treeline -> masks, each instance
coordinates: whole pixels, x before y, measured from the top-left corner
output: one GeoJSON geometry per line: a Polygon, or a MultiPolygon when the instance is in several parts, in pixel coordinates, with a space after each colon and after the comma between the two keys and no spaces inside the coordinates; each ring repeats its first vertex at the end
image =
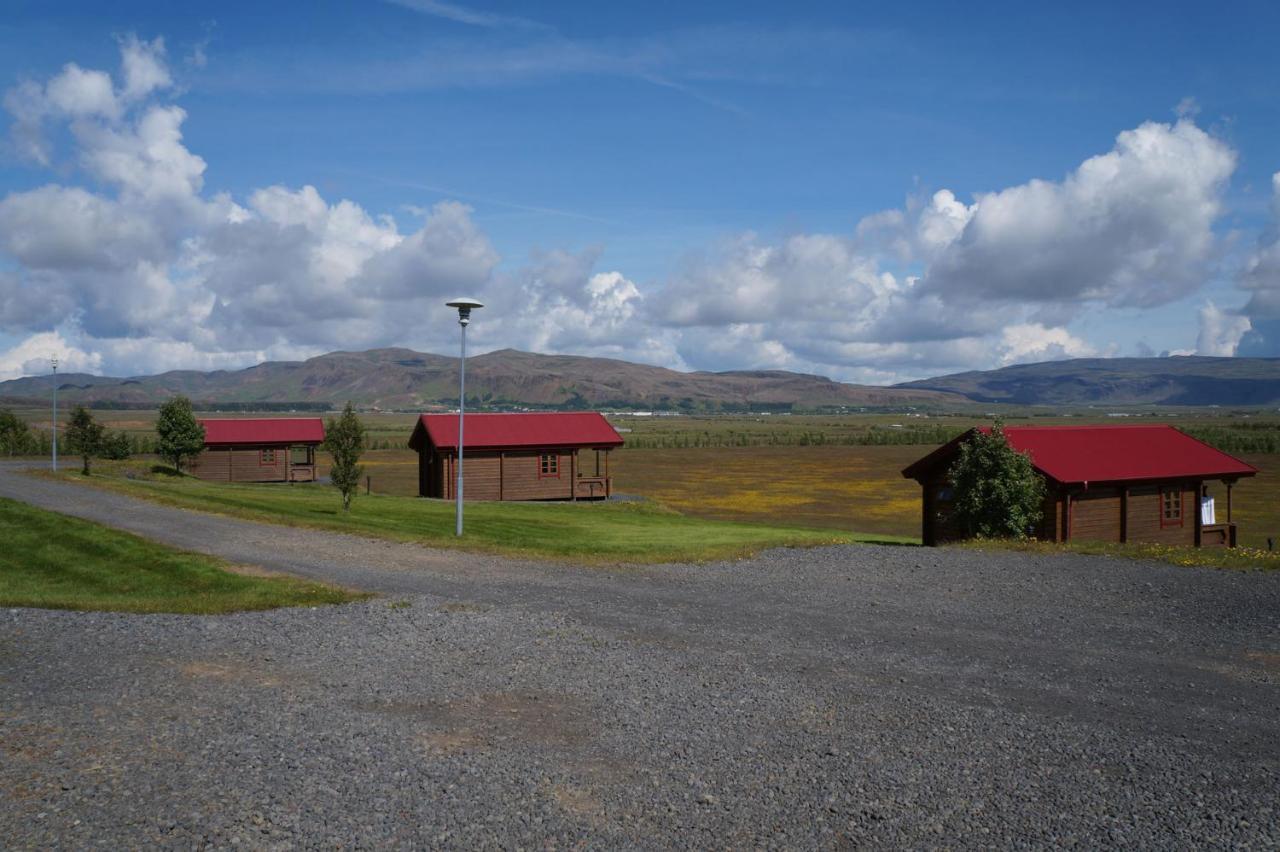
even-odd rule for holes
{"type": "Polygon", "coordinates": [[[831,433],[820,430],[799,430],[760,432],[738,432],[733,430],[696,432],[692,431],[652,435],[626,435],[626,447],[642,449],[744,447],[773,446],[877,446],[900,445],[935,445],[945,443],[962,434],[966,430],[952,426],[928,425],[897,428],[873,426],[863,431],[848,433],[831,433]]]}
{"type": "MultiPolygon", "coordinates": [[[[0,457],[31,456],[46,456],[52,454],[53,432],[34,428],[6,409],[0,409],[0,457]]],[[[133,435],[122,431],[113,432],[100,428],[95,438],[94,456],[110,459],[126,459],[135,454],[155,452],[156,442],[154,437],[133,435]]],[[[70,431],[71,423],[67,423],[59,434],[59,449],[64,452],[70,452],[75,439],[70,431]]]]}
{"type": "MultiPolygon", "coordinates": [[[[333,410],[333,404],[328,402],[303,401],[293,402],[240,402],[194,401],[192,405],[194,410],[216,412],[327,412],[333,410]]],[[[86,403],[86,407],[95,410],[152,410],[158,407],[155,401],[136,402],[105,400],[97,400],[86,403]]]]}

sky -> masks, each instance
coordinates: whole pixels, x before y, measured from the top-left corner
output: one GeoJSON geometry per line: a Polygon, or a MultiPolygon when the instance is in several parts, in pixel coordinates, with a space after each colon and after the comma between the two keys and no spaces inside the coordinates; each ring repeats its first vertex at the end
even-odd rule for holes
{"type": "Polygon", "coordinates": [[[778,3],[517,3],[429,0],[347,3],[8,2],[0,30],[0,379],[46,373],[55,354],[65,370],[114,375],[217,369],[390,345],[454,353],[459,329],[444,301],[462,294],[484,301],[467,332],[470,351],[515,349],[619,358],[687,370],[786,369],[875,384],[1066,357],[1185,354],[1280,356],[1280,64],[1273,49],[1280,13],[1276,4],[778,3]]]}

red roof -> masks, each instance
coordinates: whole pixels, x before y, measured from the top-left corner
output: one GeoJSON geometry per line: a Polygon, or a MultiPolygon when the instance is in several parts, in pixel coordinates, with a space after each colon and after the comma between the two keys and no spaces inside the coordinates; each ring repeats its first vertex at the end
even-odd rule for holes
{"type": "MultiPolygon", "coordinates": [[[[602,415],[596,412],[573,412],[569,413],[485,413],[465,415],[464,449],[503,449],[576,447],[609,448],[622,446],[624,441],[602,415]]],[[[424,439],[437,449],[455,450],[458,442],[458,414],[425,414],[420,417],[409,443],[412,448],[420,449],[424,439]]]]}
{"type": "Polygon", "coordinates": [[[258,444],[302,444],[319,443],[324,440],[324,426],[321,418],[250,418],[246,419],[204,419],[199,421],[205,428],[205,445],[258,444]]]}
{"type": "MultiPolygon", "coordinates": [[[[1213,479],[1253,476],[1257,469],[1168,425],[1126,425],[1082,426],[1016,426],[1004,428],[1004,434],[1012,448],[1029,455],[1034,466],[1046,476],[1062,484],[1183,479],[1213,479]]],[[[969,436],[969,432],[921,459],[903,471],[904,477],[915,478],[950,460],[959,444],[969,436]]]]}

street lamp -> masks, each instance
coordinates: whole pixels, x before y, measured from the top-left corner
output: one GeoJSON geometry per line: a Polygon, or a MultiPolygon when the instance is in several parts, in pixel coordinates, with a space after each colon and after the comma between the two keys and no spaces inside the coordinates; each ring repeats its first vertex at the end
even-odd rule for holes
{"type": "Polygon", "coordinates": [[[466,332],[472,310],[482,308],[483,304],[475,299],[463,297],[447,302],[447,306],[457,308],[461,330],[460,385],[460,396],[457,450],[456,507],[456,536],[460,537],[463,533],[463,457],[464,435],[466,332]]]}
{"type": "Polygon", "coordinates": [[[58,422],[57,409],[57,393],[58,387],[57,376],[58,360],[57,356],[52,356],[51,361],[53,376],[53,422],[52,426],[53,430],[52,451],[52,470],[57,473],[58,467],[58,456],[57,433],[58,422]]]}

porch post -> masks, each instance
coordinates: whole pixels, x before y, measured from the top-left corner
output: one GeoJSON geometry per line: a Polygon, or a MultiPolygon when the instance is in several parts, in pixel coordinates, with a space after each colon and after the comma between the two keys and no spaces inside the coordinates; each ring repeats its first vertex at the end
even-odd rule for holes
{"type": "MultiPolygon", "coordinates": [[[[1202,546],[1202,538],[1203,516],[1200,506],[1200,502],[1202,493],[1202,483],[1198,482],[1194,484],[1194,495],[1192,503],[1192,510],[1194,513],[1194,544],[1197,548],[1202,546]]],[[[1182,485],[1177,486],[1182,489],[1182,485]]]]}

